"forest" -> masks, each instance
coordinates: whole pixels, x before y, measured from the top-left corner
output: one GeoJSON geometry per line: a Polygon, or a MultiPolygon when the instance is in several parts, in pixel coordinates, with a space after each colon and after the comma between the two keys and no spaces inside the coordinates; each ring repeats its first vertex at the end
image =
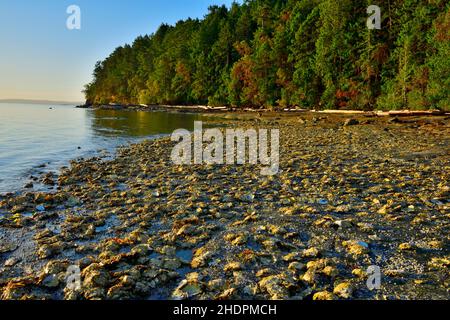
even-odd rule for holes
{"type": "Polygon", "coordinates": [[[277,110],[287,108],[372,110],[396,110],[401,109],[422,110],[435,109],[450,111],[450,3],[446,0],[247,0],[230,6],[211,6],[203,19],[187,19],[172,25],[162,24],[154,34],[138,36],[134,42],[117,48],[109,57],[95,65],[92,82],[86,85],[84,92],[88,104],[98,105],[111,103],[124,104],[204,105],[277,110]],[[367,8],[372,4],[381,8],[381,29],[369,29],[366,24],[368,17],[367,8]]]}

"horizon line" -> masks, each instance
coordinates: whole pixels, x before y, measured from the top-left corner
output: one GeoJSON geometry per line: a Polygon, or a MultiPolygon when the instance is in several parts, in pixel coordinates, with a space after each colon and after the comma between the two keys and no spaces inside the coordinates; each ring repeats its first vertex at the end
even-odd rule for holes
{"type": "Polygon", "coordinates": [[[58,104],[84,104],[84,101],[70,101],[62,100],[46,99],[42,99],[22,98],[13,98],[9,99],[8,98],[4,99],[0,99],[0,103],[4,102],[9,103],[18,103],[27,102],[39,104],[51,104],[49,103],[58,104]]]}

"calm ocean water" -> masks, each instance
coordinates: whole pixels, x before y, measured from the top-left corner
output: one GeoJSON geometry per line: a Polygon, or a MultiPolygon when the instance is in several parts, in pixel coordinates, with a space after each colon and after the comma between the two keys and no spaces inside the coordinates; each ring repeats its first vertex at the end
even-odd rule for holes
{"type": "MultiPolygon", "coordinates": [[[[169,134],[178,128],[193,129],[193,123],[200,116],[192,114],[182,114],[163,112],[143,112],[77,109],[72,106],[57,106],[25,104],[0,104],[0,193],[20,191],[31,179],[49,171],[56,172],[63,166],[68,165],[69,161],[76,158],[110,154],[119,146],[146,138],[169,134]]],[[[43,186],[35,183],[35,189],[42,190],[43,186]]]]}

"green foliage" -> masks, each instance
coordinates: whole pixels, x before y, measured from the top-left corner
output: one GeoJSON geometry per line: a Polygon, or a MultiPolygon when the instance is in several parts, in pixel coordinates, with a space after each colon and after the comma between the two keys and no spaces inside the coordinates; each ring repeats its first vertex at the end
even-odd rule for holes
{"type": "Polygon", "coordinates": [[[302,107],[307,108],[368,109],[426,109],[430,108],[449,109],[450,99],[450,21],[449,4],[444,0],[423,1],[417,0],[379,0],[378,4],[382,11],[382,30],[369,30],[366,26],[366,9],[373,1],[347,0],[247,0],[242,4],[234,3],[229,10],[224,6],[211,6],[204,19],[179,21],[175,26],[163,25],[152,35],[140,36],[132,44],[117,48],[108,58],[96,64],[93,74],[93,81],[85,87],[86,100],[94,104],[118,103],[141,104],[207,104],[215,106],[227,105],[235,107],[278,108],[302,107]]]}
{"type": "Polygon", "coordinates": [[[432,36],[430,39],[432,45],[434,49],[434,53],[428,58],[427,65],[429,69],[429,81],[427,86],[425,89],[426,95],[429,99],[432,107],[443,110],[450,111],[450,30],[450,5],[447,5],[446,11],[441,13],[436,20],[433,27],[432,36]]]}

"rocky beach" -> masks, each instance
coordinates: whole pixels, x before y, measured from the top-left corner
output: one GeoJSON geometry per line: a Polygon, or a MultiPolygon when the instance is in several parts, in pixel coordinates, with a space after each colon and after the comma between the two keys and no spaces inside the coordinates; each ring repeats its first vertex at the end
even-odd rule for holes
{"type": "Polygon", "coordinates": [[[58,186],[55,192],[27,192],[0,196],[0,299],[201,299],[365,299],[450,299],[450,120],[449,116],[381,117],[374,115],[354,115],[268,112],[260,115],[232,113],[208,114],[209,125],[218,127],[280,129],[280,173],[274,176],[262,176],[258,165],[204,165],[178,166],[172,164],[170,154],[175,143],[166,137],[119,148],[114,159],[92,158],[73,162],[57,176],[45,176],[46,182],[58,186]],[[367,269],[372,266],[380,267],[381,287],[369,291],[367,269]],[[70,268],[79,268],[79,289],[69,285],[70,268]]]}

